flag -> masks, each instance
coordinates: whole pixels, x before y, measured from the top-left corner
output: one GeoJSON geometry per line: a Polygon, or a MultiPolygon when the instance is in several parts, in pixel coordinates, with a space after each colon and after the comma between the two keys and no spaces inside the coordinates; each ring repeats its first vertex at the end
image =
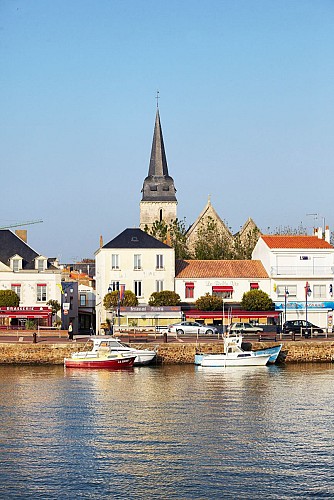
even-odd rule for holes
{"type": "Polygon", "coordinates": [[[57,286],[61,291],[62,295],[64,292],[61,284],[57,284],[57,286]]]}
{"type": "Polygon", "coordinates": [[[120,300],[121,302],[124,298],[125,290],[125,286],[124,284],[120,284],[119,292],[120,300]]]}

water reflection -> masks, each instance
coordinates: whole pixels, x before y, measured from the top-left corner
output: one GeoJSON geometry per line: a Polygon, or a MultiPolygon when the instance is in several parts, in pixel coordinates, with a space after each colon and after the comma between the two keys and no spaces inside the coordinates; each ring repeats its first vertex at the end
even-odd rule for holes
{"type": "Polygon", "coordinates": [[[249,367],[220,370],[187,366],[139,367],[124,371],[92,370],[65,370],[61,367],[1,367],[0,412],[2,427],[0,433],[0,480],[7,498],[54,498],[73,496],[83,498],[290,498],[320,496],[329,498],[334,495],[332,466],[333,460],[333,365],[295,365],[283,367],[249,367]]]}

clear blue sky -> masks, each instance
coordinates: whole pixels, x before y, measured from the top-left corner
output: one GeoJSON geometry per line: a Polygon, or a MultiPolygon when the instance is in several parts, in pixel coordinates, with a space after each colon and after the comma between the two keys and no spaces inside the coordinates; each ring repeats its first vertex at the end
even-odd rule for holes
{"type": "Polygon", "coordinates": [[[93,256],[102,234],[105,243],[127,227],[138,226],[142,183],[147,174],[156,108],[156,90],[161,91],[159,105],[169,170],[177,188],[178,216],[190,225],[203,209],[210,193],[213,206],[235,233],[251,216],[263,232],[282,226],[296,227],[301,223],[310,230],[324,221],[334,230],[333,160],[334,151],[334,0],[56,0],[0,0],[1,123],[0,128],[1,198],[0,225],[42,218],[43,224],[28,226],[28,242],[37,251],[47,256],[57,256],[64,262],[93,256]],[[319,213],[319,221],[315,220],[307,213],[319,213]]]}

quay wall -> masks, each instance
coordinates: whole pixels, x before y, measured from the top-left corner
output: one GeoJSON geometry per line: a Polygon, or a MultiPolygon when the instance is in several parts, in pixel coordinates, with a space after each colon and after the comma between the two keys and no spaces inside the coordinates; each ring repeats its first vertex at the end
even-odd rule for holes
{"type": "MultiPolygon", "coordinates": [[[[58,365],[63,364],[64,357],[70,356],[72,352],[84,350],[83,345],[74,343],[43,344],[11,343],[2,343],[0,346],[0,364],[45,364],[58,365]]],[[[285,356],[285,363],[296,362],[304,363],[307,362],[331,362],[334,357],[334,341],[304,341],[288,342],[283,342],[282,352],[285,356]]],[[[196,352],[210,353],[217,353],[222,352],[222,343],[201,343],[199,346],[194,343],[186,343],[176,342],[174,343],[162,343],[156,344],[157,350],[157,363],[170,364],[192,364],[194,361],[194,356],[196,352]]],[[[254,350],[278,344],[275,342],[252,342],[250,347],[254,350]]],[[[152,344],[139,344],[130,344],[139,348],[153,348],[152,344]]]]}

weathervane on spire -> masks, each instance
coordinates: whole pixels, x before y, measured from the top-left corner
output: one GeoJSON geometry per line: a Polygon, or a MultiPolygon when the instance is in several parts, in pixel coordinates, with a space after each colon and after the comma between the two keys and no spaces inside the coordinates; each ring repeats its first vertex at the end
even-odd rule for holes
{"type": "Polygon", "coordinates": [[[159,107],[158,104],[158,100],[160,97],[159,96],[159,92],[157,89],[156,101],[157,99],[157,109],[159,107]]]}

